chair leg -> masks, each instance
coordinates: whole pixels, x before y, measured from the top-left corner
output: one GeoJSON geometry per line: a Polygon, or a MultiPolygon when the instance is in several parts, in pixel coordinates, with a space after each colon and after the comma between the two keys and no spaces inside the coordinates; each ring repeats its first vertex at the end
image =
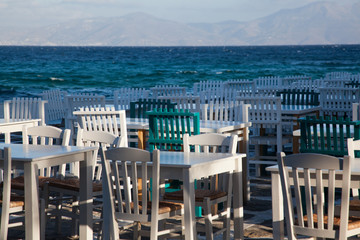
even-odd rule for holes
{"type": "Polygon", "coordinates": [[[206,206],[204,210],[205,225],[206,237],[207,240],[213,240],[213,236],[212,219],[211,206],[210,202],[210,198],[204,198],[204,202],[206,206]]]}
{"type": "Polygon", "coordinates": [[[136,222],[133,228],[133,239],[136,240],[140,240],[141,238],[140,234],[139,233],[141,229],[141,224],[140,222],[136,222]]]}
{"type": "Polygon", "coordinates": [[[40,199],[40,238],[41,240],[45,240],[45,234],[46,220],[45,205],[45,201],[44,199],[40,199]]]}

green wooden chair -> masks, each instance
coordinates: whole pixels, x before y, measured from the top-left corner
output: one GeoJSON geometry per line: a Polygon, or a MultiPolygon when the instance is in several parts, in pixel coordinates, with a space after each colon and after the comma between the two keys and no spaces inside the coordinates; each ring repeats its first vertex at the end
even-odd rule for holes
{"type": "Polygon", "coordinates": [[[281,97],[281,104],[288,105],[305,105],[316,106],[320,105],[319,98],[319,93],[314,91],[315,90],[307,90],[289,89],[285,89],[276,93],[278,94],[276,95],[281,97]]]}
{"type": "Polygon", "coordinates": [[[134,102],[130,102],[130,118],[147,118],[146,112],[152,110],[156,108],[159,109],[159,108],[171,110],[169,109],[175,109],[176,103],[172,103],[170,100],[150,99],[139,99],[139,101],[134,102]]]}
{"type": "Polygon", "coordinates": [[[151,151],[156,148],[162,150],[168,150],[181,151],[183,148],[183,135],[187,132],[190,136],[200,134],[200,115],[198,112],[192,113],[187,110],[180,110],[164,109],[155,109],[146,113],[149,118],[149,138],[148,143],[151,151]]]}
{"type": "Polygon", "coordinates": [[[327,118],[322,117],[318,118],[312,117],[308,117],[304,118],[299,119],[301,135],[300,139],[300,152],[305,153],[318,153],[341,157],[347,155],[348,155],[347,143],[347,139],[353,137],[355,140],[360,139],[360,121],[352,121],[348,118],[344,119],[345,118],[325,117],[327,118]]]}

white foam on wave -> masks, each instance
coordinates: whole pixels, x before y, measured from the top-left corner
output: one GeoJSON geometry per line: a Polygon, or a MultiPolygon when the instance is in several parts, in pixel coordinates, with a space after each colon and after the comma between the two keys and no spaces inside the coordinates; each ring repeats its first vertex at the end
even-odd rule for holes
{"type": "Polygon", "coordinates": [[[64,81],[64,79],[60,78],[50,77],[50,80],[55,81],[64,81]]]}

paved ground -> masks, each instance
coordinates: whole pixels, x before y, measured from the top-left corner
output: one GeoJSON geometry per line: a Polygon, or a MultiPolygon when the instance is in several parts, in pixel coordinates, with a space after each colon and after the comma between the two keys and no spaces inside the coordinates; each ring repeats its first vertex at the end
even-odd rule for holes
{"type": "MultiPolygon", "coordinates": [[[[245,220],[245,232],[244,234],[246,239],[272,239],[271,204],[271,192],[270,177],[264,177],[251,180],[251,200],[244,206],[245,220]]],[[[53,240],[77,239],[77,237],[71,237],[71,224],[70,220],[63,222],[61,232],[59,235],[54,229],[55,221],[51,218],[47,225],[46,235],[46,239],[53,240]]],[[[16,230],[9,230],[9,239],[24,239],[24,235],[22,231],[16,230]]],[[[128,229],[123,229],[123,235],[121,235],[122,239],[132,239],[132,232],[128,229]]],[[[205,236],[200,235],[198,239],[206,239],[205,236]]],[[[201,222],[197,224],[200,228],[204,226],[201,222]]],[[[219,235],[216,239],[223,239],[219,235]]],[[[231,233],[233,237],[233,231],[231,233]]]]}

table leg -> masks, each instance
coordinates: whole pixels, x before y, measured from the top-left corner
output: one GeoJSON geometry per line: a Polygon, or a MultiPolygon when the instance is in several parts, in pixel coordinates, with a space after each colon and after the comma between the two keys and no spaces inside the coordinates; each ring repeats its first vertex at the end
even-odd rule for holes
{"type": "Polygon", "coordinates": [[[195,187],[193,179],[192,181],[191,171],[188,169],[184,169],[183,172],[183,176],[184,186],[183,184],[184,192],[184,213],[185,235],[185,239],[189,240],[192,239],[196,239],[196,228],[195,207],[195,187]]]}
{"type": "Polygon", "coordinates": [[[82,186],[80,189],[80,240],[88,240],[93,239],[93,220],[92,207],[93,203],[92,194],[93,191],[92,186],[92,172],[93,167],[92,158],[92,151],[84,153],[85,160],[80,162],[80,186],[82,186]]]}
{"type": "Polygon", "coordinates": [[[33,163],[24,163],[24,176],[25,184],[24,188],[25,196],[25,239],[40,239],[40,227],[39,204],[39,193],[37,173],[38,171],[37,165],[33,163]]]}
{"type": "MultiPolygon", "coordinates": [[[[250,200],[250,181],[248,177],[248,164],[247,157],[242,158],[242,177],[243,189],[243,193],[244,201],[245,203],[250,200]]],[[[240,141],[239,140],[238,148],[239,146],[239,151],[240,153],[244,153],[247,155],[245,156],[249,156],[249,146],[248,148],[249,141],[248,143],[249,137],[249,132],[247,127],[246,127],[242,129],[242,136],[238,136],[243,138],[242,139],[244,140],[240,141]]]]}
{"type": "Polygon", "coordinates": [[[237,159],[236,162],[236,169],[233,173],[233,202],[234,224],[234,238],[237,239],[244,239],[244,222],[243,215],[244,217],[243,210],[243,181],[242,183],[243,178],[242,163],[242,159],[237,159]]]}
{"type": "Polygon", "coordinates": [[[272,197],[272,210],[273,232],[273,239],[275,240],[284,239],[284,216],[283,199],[281,186],[281,182],[279,173],[272,172],[271,175],[272,197]]]}

